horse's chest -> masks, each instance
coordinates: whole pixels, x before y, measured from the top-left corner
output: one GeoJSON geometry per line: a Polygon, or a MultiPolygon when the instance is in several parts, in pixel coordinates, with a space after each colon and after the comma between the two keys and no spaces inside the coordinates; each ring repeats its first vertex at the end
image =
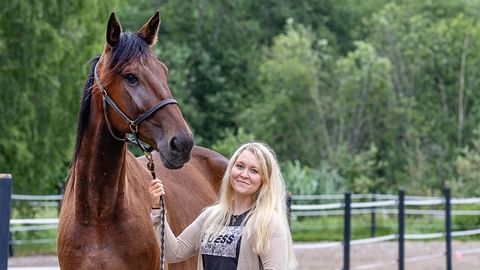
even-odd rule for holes
{"type": "Polygon", "coordinates": [[[142,230],[144,226],[137,224],[132,224],[126,222],[118,224],[104,225],[101,228],[93,226],[79,226],[73,231],[77,231],[70,235],[64,243],[62,254],[64,258],[65,262],[68,266],[61,269],[155,269],[158,265],[159,248],[150,225],[151,234],[148,229],[142,230]]]}

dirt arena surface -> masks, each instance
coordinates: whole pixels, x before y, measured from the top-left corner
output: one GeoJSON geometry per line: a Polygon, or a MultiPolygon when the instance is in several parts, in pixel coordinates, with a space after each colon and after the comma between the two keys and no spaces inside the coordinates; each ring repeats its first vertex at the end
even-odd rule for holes
{"type": "MultiPolygon", "coordinates": [[[[399,269],[396,263],[398,246],[397,242],[383,242],[372,244],[351,246],[350,260],[350,269],[395,270],[399,269]]],[[[324,247],[326,243],[295,243],[295,251],[299,265],[299,270],[341,270],[343,262],[342,246],[328,247],[324,247]]],[[[437,270],[446,269],[446,260],[444,255],[445,247],[445,242],[405,242],[405,270],[437,270]]],[[[452,244],[453,253],[452,260],[454,270],[475,270],[480,269],[480,242],[460,242],[454,241],[452,244]]],[[[10,257],[8,264],[10,270],[21,269],[46,269],[41,267],[54,267],[49,269],[58,269],[58,262],[56,256],[36,256],[32,257],[10,257]]]]}
{"type": "MultiPolygon", "coordinates": [[[[360,245],[352,245],[350,248],[350,269],[392,270],[398,270],[397,260],[398,256],[398,242],[383,242],[379,243],[360,245]]],[[[404,269],[409,270],[439,270],[446,269],[445,242],[405,242],[405,260],[404,269]]],[[[343,250],[342,246],[318,248],[314,244],[295,244],[295,250],[300,270],[341,270],[343,263],[343,250]]],[[[480,242],[458,242],[454,241],[452,244],[452,267],[456,270],[476,270],[480,269],[480,242]]]]}

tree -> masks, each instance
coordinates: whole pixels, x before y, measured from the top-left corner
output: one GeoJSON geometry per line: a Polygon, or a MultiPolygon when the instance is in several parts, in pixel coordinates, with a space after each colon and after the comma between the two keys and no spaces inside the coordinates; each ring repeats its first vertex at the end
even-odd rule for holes
{"type": "Polygon", "coordinates": [[[321,104],[317,104],[311,100],[321,101],[316,96],[317,87],[321,87],[317,71],[320,59],[317,52],[313,48],[315,39],[308,29],[289,20],[286,27],[286,33],[278,36],[274,40],[272,47],[268,50],[267,55],[260,65],[259,69],[258,84],[261,92],[256,93],[251,105],[244,104],[245,108],[238,118],[237,123],[242,124],[247,132],[254,134],[259,139],[274,145],[277,152],[282,160],[293,160],[297,159],[310,165],[318,165],[320,157],[329,155],[325,146],[329,147],[329,138],[325,131],[325,120],[322,113],[324,109],[321,104]]]}
{"type": "Polygon", "coordinates": [[[453,161],[458,149],[471,141],[473,128],[479,120],[477,110],[478,91],[474,91],[478,82],[479,46],[476,19],[464,14],[470,12],[462,2],[441,2],[432,7],[430,3],[420,3],[409,5],[389,4],[373,16],[369,25],[372,30],[369,39],[377,48],[380,53],[389,59],[392,64],[392,82],[397,96],[407,106],[402,108],[401,102],[398,109],[406,112],[406,117],[397,120],[398,126],[395,136],[400,139],[396,145],[389,148],[390,165],[388,178],[399,179],[404,183],[420,180],[425,189],[437,189],[445,186],[445,180],[451,178],[454,172],[453,161]],[[466,13],[451,12],[452,9],[466,13]],[[419,170],[423,172],[419,180],[419,170]]]}
{"type": "Polygon", "coordinates": [[[117,1],[102,1],[94,0],[65,2],[52,0],[31,2],[17,1],[4,1],[0,14],[0,31],[2,38],[0,54],[1,67],[0,84],[4,87],[0,93],[0,128],[2,132],[0,136],[0,171],[13,173],[14,180],[14,193],[52,193],[57,183],[64,180],[74,141],[76,115],[82,86],[86,73],[86,64],[89,58],[100,52],[103,44],[105,23],[111,8],[117,1]]]}
{"type": "Polygon", "coordinates": [[[460,151],[455,161],[456,177],[449,180],[449,186],[453,188],[453,192],[456,194],[462,194],[465,196],[479,196],[480,192],[478,189],[478,181],[480,178],[480,171],[478,170],[480,163],[480,129],[478,128],[474,130],[475,138],[471,147],[466,147],[460,151]]]}

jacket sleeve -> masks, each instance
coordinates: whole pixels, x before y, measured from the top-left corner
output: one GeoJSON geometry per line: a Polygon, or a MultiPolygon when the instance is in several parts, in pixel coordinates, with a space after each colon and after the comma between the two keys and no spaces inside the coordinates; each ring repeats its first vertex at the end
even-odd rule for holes
{"type": "Polygon", "coordinates": [[[290,235],[285,227],[280,225],[278,226],[274,226],[275,229],[270,237],[269,242],[269,249],[264,252],[260,254],[260,259],[265,270],[286,270],[288,266],[288,249],[289,239],[290,235]]]}
{"type": "MultiPolygon", "coordinates": [[[[201,239],[199,235],[203,223],[205,218],[205,210],[186,228],[182,231],[178,237],[176,237],[169,226],[167,219],[165,219],[165,260],[169,263],[174,263],[183,261],[198,253],[199,242],[201,239]]],[[[153,209],[151,215],[152,221],[157,239],[160,244],[161,228],[161,223],[160,210],[153,209]]]]}

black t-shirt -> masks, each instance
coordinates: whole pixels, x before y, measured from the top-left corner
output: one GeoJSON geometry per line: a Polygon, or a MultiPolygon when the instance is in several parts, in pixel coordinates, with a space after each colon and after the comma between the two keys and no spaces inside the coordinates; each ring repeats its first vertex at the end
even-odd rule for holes
{"type": "Polygon", "coordinates": [[[207,240],[203,239],[200,249],[201,255],[202,253],[203,266],[205,270],[234,270],[237,268],[239,251],[240,251],[240,243],[243,228],[242,223],[249,211],[248,211],[237,216],[233,216],[228,227],[224,230],[222,234],[217,237],[213,237],[207,240]]]}

